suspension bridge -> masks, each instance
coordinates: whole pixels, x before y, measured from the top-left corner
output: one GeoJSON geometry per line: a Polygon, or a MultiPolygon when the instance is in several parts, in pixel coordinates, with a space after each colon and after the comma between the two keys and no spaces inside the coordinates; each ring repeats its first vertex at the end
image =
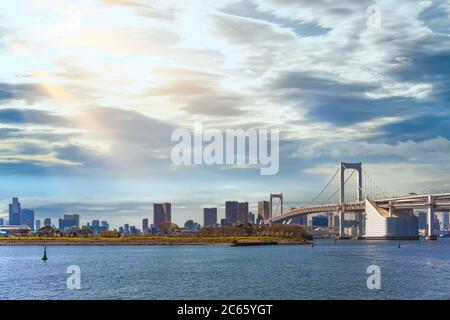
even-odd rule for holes
{"type": "Polygon", "coordinates": [[[339,217],[339,235],[345,238],[345,213],[354,213],[358,226],[358,236],[365,238],[418,238],[418,226],[415,233],[414,229],[417,224],[417,218],[413,214],[413,209],[423,209],[427,211],[427,223],[426,234],[428,239],[434,239],[433,230],[434,212],[450,211],[450,193],[430,194],[409,194],[405,196],[397,195],[388,195],[363,168],[361,163],[349,163],[341,162],[338,169],[321,190],[306,206],[292,208],[287,211],[283,211],[283,194],[271,194],[270,201],[270,218],[266,223],[289,223],[295,218],[310,214],[325,214],[336,213],[339,217]],[[281,210],[273,211],[272,198],[281,198],[281,210]]]}

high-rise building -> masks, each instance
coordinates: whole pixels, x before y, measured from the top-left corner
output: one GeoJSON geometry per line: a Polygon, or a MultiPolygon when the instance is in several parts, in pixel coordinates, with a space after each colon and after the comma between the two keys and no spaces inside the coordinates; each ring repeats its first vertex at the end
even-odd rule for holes
{"type": "Polygon", "coordinates": [[[100,227],[100,221],[98,220],[92,220],[92,227],[100,227]]]}
{"type": "Polygon", "coordinates": [[[270,203],[267,201],[259,201],[258,204],[258,221],[264,221],[270,219],[270,203]]]}
{"type": "Polygon", "coordinates": [[[38,219],[35,221],[36,231],[40,229],[41,227],[41,221],[38,219]]]}
{"type": "Polygon", "coordinates": [[[450,222],[450,216],[449,212],[444,212],[443,215],[443,228],[446,232],[449,228],[450,222]]]}
{"type": "Polygon", "coordinates": [[[34,230],[34,217],[35,215],[34,210],[26,209],[21,209],[20,216],[20,224],[22,225],[26,225],[30,227],[33,232],[34,230]]]}
{"type": "Polygon", "coordinates": [[[246,224],[248,221],[248,212],[249,214],[248,207],[248,202],[240,202],[239,201],[237,210],[238,212],[238,223],[242,224],[246,224]]]}
{"type": "MultiPolygon", "coordinates": [[[[67,228],[74,228],[79,229],[79,215],[77,214],[65,214],[63,217],[63,219],[59,219],[59,229],[62,230],[66,229],[67,228]]],[[[92,222],[97,221],[98,223],[98,220],[95,220],[92,222]]]]}
{"type": "Polygon", "coordinates": [[[171,223],[171,203],[154,203],[153,208],[153,223],[156,228],[159,228],[162,224],[167,223],[171,223]]]}
{"type": "Polygon", "coordinates": [[[4,218],[0,218],[0,226],[3,226],[4,224],[4,218]]]}
{"type": "Polygon", "coordinates": [[[9,205],[9,225],[20,225],[20,214],[21,210],[20,203],[17,197],[13,197],[12,199],[12,203],[10,204],[9,205]]]}
{"type": "Polygon", "coordinates": [[[50,227],[52,226],[51,219],[52,218],[45,218],[44,221],[44,227],[50,227]]]}
{"type": "Polygon", "coordinates": [[[123,229],[124,233],[129,233],[130,232],[130,228],[129,224],[125,224],[124,227],[124,231],[123,229]]]}
{"type": "Polygon", "coordinates": [[[236,201],[226,201],[225,204],[225,217],[227,221],[228,224],[237,224],[238,222],[238,202],[236,201]]]}
{"type": "Polygon", "coordinates": [[[142,221],[142,231],[145,235],[146,234],[149,232],[149,223],[148,218],[144,218],[142,221]]]}
{"type": "Polygon", "coordinates": [[[212,227],[216,226],[217,222],[217,208],[204,208],[203,211],[203,221],[204,227],[212,227]]]}

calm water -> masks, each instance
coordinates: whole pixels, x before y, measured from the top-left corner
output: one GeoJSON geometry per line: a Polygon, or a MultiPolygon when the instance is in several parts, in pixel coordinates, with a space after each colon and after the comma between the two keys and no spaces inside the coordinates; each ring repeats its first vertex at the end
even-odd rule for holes
{"type": "Polygon", "coordinates": [[[404,242],[399,250],[396,242],[339,241],[337,245],[329,241],[317,241],[315,246],[220,247],[206,246],[61,246],[48,248],[49,261],[41,261],[42,247],[0,247],[0,299],[353,299],[450,299],[450,239],[440,239],[435,242],[404,242]],[[81,269],[81,290],[68,290],[66,286],[66,268],[70,265],[78,265],[81,269]],[[381,290],[368,290],[366,284],[368,266],[376,264],[381,268],[381,290]]]}

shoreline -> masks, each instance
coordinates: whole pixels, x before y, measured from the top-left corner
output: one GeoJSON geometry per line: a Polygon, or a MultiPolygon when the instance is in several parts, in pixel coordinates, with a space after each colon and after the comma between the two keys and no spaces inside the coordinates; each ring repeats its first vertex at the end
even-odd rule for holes
{"type": "Polygon", "coordinates": [[[275,242],[279,245],[311,245],[312,242],[302,239],[293,239],[273,237],[247,237],[193,238],[161,237],[134,237],[132,238],[27,238],[23,239],[19,238],[0,238],[0,246],[84,246],[114,246],[133,245],[137,246],[148,245],[181,245],[230,246],[235,240],[239,243],[258,243],[256,244],[275,242]]]}

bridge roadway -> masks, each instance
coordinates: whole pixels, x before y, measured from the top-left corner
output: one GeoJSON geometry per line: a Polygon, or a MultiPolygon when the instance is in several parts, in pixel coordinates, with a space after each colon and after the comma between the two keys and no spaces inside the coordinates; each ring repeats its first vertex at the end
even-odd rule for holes
{"type": "MultiPolygon", "coordinates": [[[[388,210],[411,209],[427,209],[432,207],[434,212],[445,211],[450,211],[450,193],[442,193],[438,194],[433,194],[413,195],[389,198],[374,200],[377,206],[388,210]]],[[[345,212],[358,212],[365,211],[365,201],[356,202],[339,204],[326,204],[302,207],[295,208],[287,212],[275,217],[272,217],[268,222],[275,223],[281,223],[299,216],[309,214],[333,212],[341,212],[342,209],[345,212]]]]}

